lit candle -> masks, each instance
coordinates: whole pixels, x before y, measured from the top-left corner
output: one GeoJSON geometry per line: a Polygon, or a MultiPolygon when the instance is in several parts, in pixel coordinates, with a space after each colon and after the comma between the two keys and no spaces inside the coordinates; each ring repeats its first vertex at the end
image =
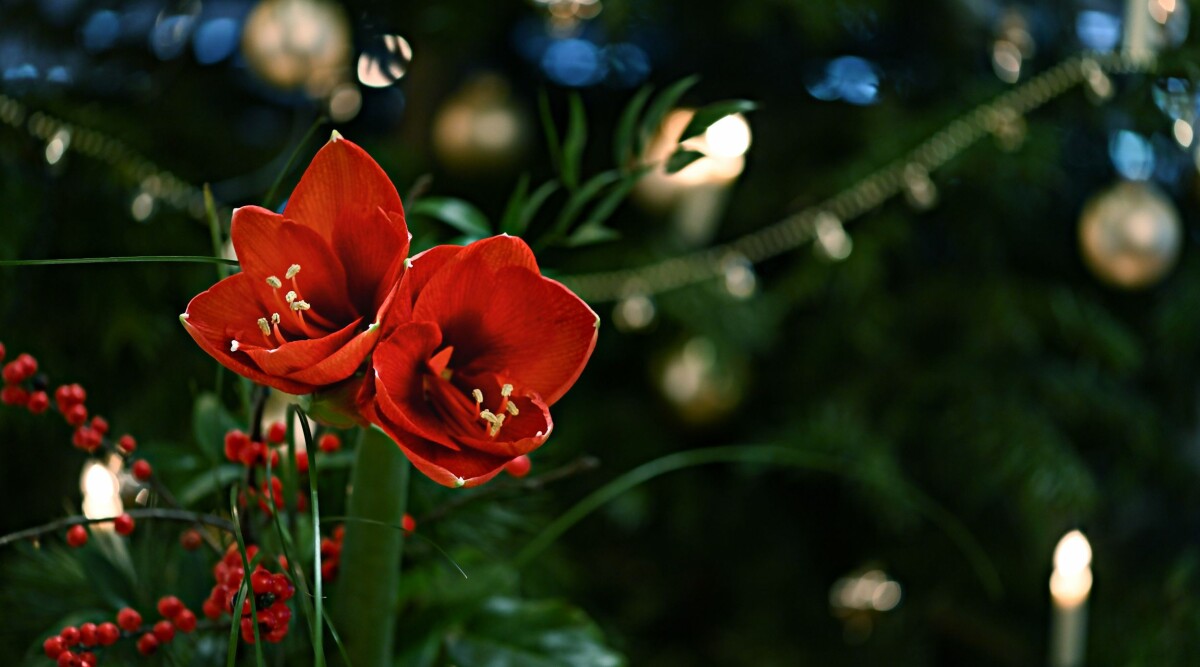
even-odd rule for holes
{"type": "Polygon", "coordinates": [[[1083,665],[1086,642],[1087,602],[1093,579],[1091,570],[1092,550],[1086,537],[1079,530],[1073,530],[1060,539],[1054,553],[1054,569],[1049,582],[1053,605],[1051,628],[1049,666],[1054,667],[1078,667],[1083,665]]]}

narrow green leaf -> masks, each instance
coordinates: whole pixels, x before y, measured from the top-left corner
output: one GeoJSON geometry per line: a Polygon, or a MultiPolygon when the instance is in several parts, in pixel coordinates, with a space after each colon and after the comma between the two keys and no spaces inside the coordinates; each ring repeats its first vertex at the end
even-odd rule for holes
{"type": "Polygon", "coordinates": [[[748,100],[727,100],[708,105],[700,109],[695,113],[683,132],[679,140],[681,142],[704,133],[713,124],[729,115],[750,112],[757,108],[757,104],[748,100]]]}
{"type": "Polygon", "coordinates": [[[0,266],[40,266],[90,264],[143,263],[195,263],[222,264],[230,266],[238,266],[238,261],[217,257],[166,255],[156,256],[96,257],[92,258],[76,258],[33,260],[0,260],[0,266]]]}
{"type": "Polygon", "coordinates": [[[309,128],[293,150],[284,166],[276,177],[267,192],[263,200],[265,207],[274,210],[276,195],[284,180],[291,171],[298,157],[312,139],[318,129],[329,121],[325,116],[319,116],[309,128]]]}
{"type": "Polygon", "coordinates": [[[547,92],[544,88],[539,91],[539,111],[552,164],[556,170],[561,170],[562,150],[556,125],[554,121],[547,92]]]}
{"type": "Polygon", "coordinates": [[[353,664],[345,647],[339,633],[334,625],[331,617],[327,611],[323,611],[323,617],[326,625],[339,650],[340,655],[346,667],[352,667],[353,664]]]}
{"type": "Polygon", "coordinates": [[[473,205],[461,199],[445,197],[431,197],[421,199],[406,210],[409,216],[425,216],[444,223],[457,230],[472,237],[485,237],[491,234],[490,226],[485,215],[473,205]]]}
{"type": "Polygon", "coordinates": [[[248,589],[244,581],[242,586],[240,587],[232,609],[232,620],[230,633],[230,639],[227,650],[227,656],[226,667],[235,667],[238,647],[240,640],[240,629],[241,611],[248,589]]]}
{"type": "Polygon", "coordinates": [[[519,236],[525,229],[520,227],[521,212],[527,199],[530,177],[528,173],[523,173],[509,200],[499,226],[500,232],[519,236]]]}
{"type": "Polygon", "coordinates": [[[518,225],[520,229],[527,230],[538,212],[550,196],[559,189],[560,183],[556,180],[552,180],[545,183],[537,189],[530,195],[521,212],[518,225]]]}
{"type": "Polygon", "coordinates": [[[642,166],[627,174],[622,181],[615,186],[601,199],[597,203],[581,227],[605,222],[625,200],[641,178],[650,171],[650,167],[642,166]]]}
{"type": "Polygon", "coordinates": [[[699,159],[705,157],[703,153],[693,150],[679,149],[670,156],[667,161],[665,167],[666,173],[671,174],[676,173],[699,159]]]}
{"type": "Polygon", "coordinates": [[[680,80],[665,89],[657,95],[649,107],[641,125],[641,141],[644,146],[658,129],[666,115],[676,106],[682,96],[699,81],[699,76],[693,75],[680,80]]]}
{"type": "MultiPolygon", "coordinates": [[[[237,501],[237,487],[231,487],[230,494],[231,517],[234,525],[234,531],[243,565],[243,579],[240,598],[242,600],[251,595],[251,574],[253,569],[242,533],[237,501]]],[[[253,628],[256,661],[257,667],[265,667],[262,651],[262,642],[260,636],[257,616],[256,601],[252,601],[250,605],[253,628]]],[[[235,632],[240,629],[240,622],[242,602],[238,601],[234,611],[235,615],[233,626],[235,632]]]]}
{"type": "MultiPolygon", "coordinates": [[[[704,448],[675,453],[650,461],[621,475],[585,497],[548,526],[519,552],[512,562],[518,567],[527,566],[564,533],[592,512],[633,488],[665,474],[696,466],[723,463],[752,463],[783,466],[847,475],[867,484],[878,484],[878,481],[859,472],[845,461],[823,454],[778,446],[759,446],[747,445],[704,448]]],[[[905,494],[921,513],[941,529],[953,541],[973,567],[977,576],[994,598],[1002,591],[999,574],[987,554],[970,533],[954,516],[915,488],[906,487],[905,494]]],[[[904,484],[898,480],[891,480],[889,484],[904,484]]]]}
{"type": "Polygon", "coordinates": [[[622,178],[618,170],[608,170],[594,176],[570,196],[561,213],[543,241],[547,243],[563,238],[567,233],[573,223],[589,202],[597,196],[605,188],[622,178]]]}
{"type": "MultiPolygon", "coordinates": [[[[320,542],[321,541],[319,503],[317,487],[318,470],[317,457],[310,454],[309,463],[310,510],[312,517],[313,543],[314,555],[313,559],[314,581],[314,615],[316,619],[324,618],[323,580],[321,563],[320,542]]],[[[314,622],[315,630],[313,636],[314,664],[318,667],[324,667],[326,663],[323,648],[323,632],[318,624],[314,622]]],[[[306,446],[306,451],[316,452],[307,417],[298,406],[292,405],[293,415],[298,416],[306,446]]]]}
{"type": "Polygon", "coordinates": [[[562,153],[562,160],[560,172],[564,183],[568,189],[573,191],[578,185],[582,167],[582,156],[586,145],[587,133],[586,114],[582,100],[578,93],[572,93],[569,99],[569,119],[568,128],[564,139],[562,153]]]}
{"type": "MultiPolygon", "coordinates": [[[[222,231],[211,189],[207,182],[203,187],[203,195],[206,217],[210,233],[213,255],[221,256],[223,252],[222,231]]],[[[216,268],[218,281],[226,277],[226,271],[218,264],[216,268]]]]}
{"type": "Polygon", "coordinates": [[[620,169],[624,171],[630,167],[632,161],[638,158],[641,153],[642,145],[636,129],[638,119],[654,88],[648,85],[642,87],[633,97],[623,110],[615,130],[613,147],[615,164],[620,169]]]}
{"type": "Polygon", "coordinates": [[[582,225],[577,229],[565,240],[564,244],[568,247],[577,247],[599,243],[613,240],[620,238],[620,234],[614,230],[609,228],[598,222],[592,222],[582,225]]]}

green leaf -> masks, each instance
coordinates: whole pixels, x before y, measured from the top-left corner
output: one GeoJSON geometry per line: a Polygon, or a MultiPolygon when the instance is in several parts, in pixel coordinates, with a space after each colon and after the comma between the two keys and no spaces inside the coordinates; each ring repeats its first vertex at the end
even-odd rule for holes
{"type": "Polygon", "coordinates": [[[545,183],[532,193],[529,197],[522,210],[518,224],[520,229],[527,230],[537,213],[551,195],[559,189],[560,183],[554,179],[545,183]]]}
{"type": "Polygon", "coordinates": [[[559,239],[565,236],[574,221],[590,201],[598,195],[604,188],[621,179],[620,173],[616,170],[609,170],[596,175],[590,179],[581,187],[571,195],[555,223],[548,233],[546,238],[547,242],[559,239]]]}
{"type": "Polygon", "coordinates": [[[200,450],[214,460],[222,460],[224,436],[229,431],[239,428],[240,424],[224,407],[214,393],[204,392],[196,400],[193,407],[193,433],[200,450]]]}
{"type": "Polygon", "coordinates": [[[684,130],[679,140],[681,142],[704,133],[713,124],[729,115],[748,112],[752,111],[757,108],[757,104],[748,100],[727,100],[705,106],[696,112],[684,130]]]}
{"type": "Polygon", "coordinates": [[[460,199],[445,197],[430,197],[419,200],[408,209],[408,215],[413,216],[424,216],[440,221],[469,236],[478,237],[485,237],[491,234],[490,226],[485,215],[470,203],[460,199]]]}
{"type": "Polygon", "coordinates": [[[643,176],[650,171],[650,167],[642,166],[626,175],[623,180],[609,191],[596,205],[589,216],[580,228],[606,221],[624,201],[632,189],[643,176]]]}
{"type": "Polygon", "coordinates": [[[509,200],[499,226],[501,232],[519,236],[525,229],[521,226],[522,218],[521,213],[527,199],[530,180],[529,173],[523,173],[509,200]]]}
{"type": "Polygon", "coordinates": [[[658,129],[666,115],[676,106],[680,98],[699,81],[699,77],[694,75],[682,79],[664,90],[657,96],[651,104],[642,122],[641,129],[641,140],[643,145],[648,142],[653,135],[658,129]]]}
{"type": "Polygon", "coordinates": [[[86,264],[144,263],[198,263],[221,264],[232,266],[238,266],[238,261],[218,257],[167,255],[150,255],[146,256],[75,258],[35,260],[0,260],[0,266],[40,266],[86,264]]]}
{"type": "MultiPolygon", "coordinates": [[[[317,619],[325,618],[321,552],[320,513],[317,480],[319,476],[317,456],[311,456],[308,478],[310,495],[310,512],[312,519],[314,598],[314,630],[312,637],[314,656],[314,666],[323,667],[326,663],[323,646],[323,630],[321,624],[317,619]]],[[[315,453],[314,443],[307,416],[299,406],[292,406],[292,415],[299,417],[302,433],[307,451],[315,453]]]]}
{"type": "Polygon", "coordinates": [[[666,173],[671,174],[675,173],[681,170],[697,160],[704,157],[703,153],[697,151],[681,149],[671,155],[666,162],[665,169],[666,173]]]}
{"type": "MultiPolygon", "coordinates": [[[[211,244],[214,256],[219,256],[223,253],[222,228],[219,220],[215,202],[209,184],[205,183],[203,187],[203,197],[205,208],[206,220],[209,227],[211,244]]],[[[225,270],[220,265],[216,265],[217,278],[221,281],[226,275],[225,270]]]]}
{"type": "Polygon", "coordinates": [[[221,465],[209,471],[201,473],[180,491],[177,498],[180,504],[186,507],[193,506],[205,496],[211,493],[219,493],[221,488],[236,481],[245,475],[245,466],[230,463],[221,465]]]}
{"type": "Polygon", "coordinates": [[[600,222],[588,222],[577,229],[566,239],[565,245],[569,247],[576,247],[604,242],[614,240],[620,238],[620,234],[616,231],[610,228],[606,227],[600,222]]]}
{"type": "Polygon", "coordinates": [[[552,163],[556,170],[560,169],[562,158],[562,150],[556,125],[553,119],[548,96],[544,88],[539,91],[539,111],[552,163]]]}
{"type": "Polygon", "coordinates": [[[446,652],[450,662],[460,667],[617,667],[627,664],[625,658],[604,644],[602,634],[594,622],[578,609],[558,601],[527,601],[503,597],[495,597],[486,601],[481,610],[464,624],[461,632],[454,633],[446,638],[446,652]]]}
{"type": "Polygon", "coordinates": [[[586,145],[587,132],[586,115],[582,100],[578,93],[573,93],[569,99],[569,119],[568,128],[564,139],[562,153],[562,160],[560,172],[564,183],[568,189],[573,191],[577,187],[581,171],[582,156],[586,145]]]}
{"type": "Polygon", "coordinates": [[[614,160],[618,168],[626,170],[629,166],[630,161],[640,156],[642,145],[639,137],[635,131],[638,119],[653,90],[652,86],[643,86],[634,96],[624,109],[619,120],[614,133],[614,160]]]}

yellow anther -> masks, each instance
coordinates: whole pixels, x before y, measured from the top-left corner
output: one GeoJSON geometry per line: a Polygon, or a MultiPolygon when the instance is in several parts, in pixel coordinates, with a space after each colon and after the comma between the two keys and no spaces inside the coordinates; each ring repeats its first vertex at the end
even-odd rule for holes
{"type": "Polygon", "coordinates": [[[513,389],[513,385],[509,384],[503,384],[501,390],[501,396],[506,398],[512,395],[513,389]]]}
{"type": "Polygon", "coordinates": [[[235,352],[238,350],[239,346],[239,342],[235,339],[231,341],[230,350],[231,352],[235,352]]]}
{"type": "Polygon", "coordinates": [[[494,423],[501,418],[489,410],[485,409],[480,412],[479,417],[490,423],[494,423]]]}
{"type": "Polygon", "coordinates": [[[472,390],[472,395],[474,399],[477,404],[481,404],[483,401],[483,395],[480,389],[477,388],[472,390]]]}
{"type": "Polygon", "coordinates": [[[306,301],[302,300],[297,300],[290,303],[293,311],[309,310],[311,306],[306,301]]]}
{"type": "Polygon", "coordinates": [[[271,323],[275,324],[279,324],[281,320],[280,314],[276,312],[272,314],[271,319],[271,323]]]}
{"type": "Polygon", "coordinates": [[[510,402],[505,405],[507,411],[514,417],[519,414],[519,410],[515,403],[510,402]]]}
{"type": "Polygon", "coordinates": [[[489,423],[489,435],[494,436],[498,434],[505,420],[506,415],[503,414],[497,415],[488,410],[484,410],[480,412],[480,417],[489,423]]]}
{"type": "Polygon", "coordinates": [[[274,276],[270,276],[266,278],[266,283],[272,288],[278,288],[282,287],[282,283],[278,277],[274,276]]]}
{"type": "Polygon", "coordinates": [[[300,272],[301,268],[299,264],[292,264],[288,269],[285,275],[286,279],[291,279],[300,272]]]}
{"type": "Polygon", "coordinates": [[[294,302],[298,297],[297,293],[294,291],[289,291],[285,296],[285,300],[290,304],[294,302]]]}
{"type": "Polygon", "coordinates": [[[271,331],[267,318],[260,318],[257,320],[257,324],[264,336],[270,336],[271,331]]]}

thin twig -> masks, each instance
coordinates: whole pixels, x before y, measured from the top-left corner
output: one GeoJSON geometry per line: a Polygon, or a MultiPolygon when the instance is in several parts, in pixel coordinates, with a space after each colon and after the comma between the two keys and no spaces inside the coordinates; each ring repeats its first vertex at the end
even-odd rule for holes
{"type": "MultiPolygon", "coordinates": [[[[185,510],[175,509],[148,508],[130,510],[124,513],[135,519],[153,519],[207,525],[229,532],[234,531],[234,524],[228,520],[215,516],[185,510]]],[[[22,540],[33,539],[49,533],[56,533],[75,525],[89,525],[112,522],[118,517],[113,517],[90,519],[83,516],[72,516],[32,528],[22,530],[0,537],[0,547],[22,540]]]]}
{"type": "Polygon", "coordinates": [[[433,510],[417,520],[420,526],[441,518],[467,505],[481,500],[494,498],[512,491],[537,491],[551,483],[572,477],[599,468],[600,462],[595,457],[583,456],[572,462],[546,472],[541,475],[506,483],[492,485],[477,493],[469,495],[461,495],[433,510]]]}

